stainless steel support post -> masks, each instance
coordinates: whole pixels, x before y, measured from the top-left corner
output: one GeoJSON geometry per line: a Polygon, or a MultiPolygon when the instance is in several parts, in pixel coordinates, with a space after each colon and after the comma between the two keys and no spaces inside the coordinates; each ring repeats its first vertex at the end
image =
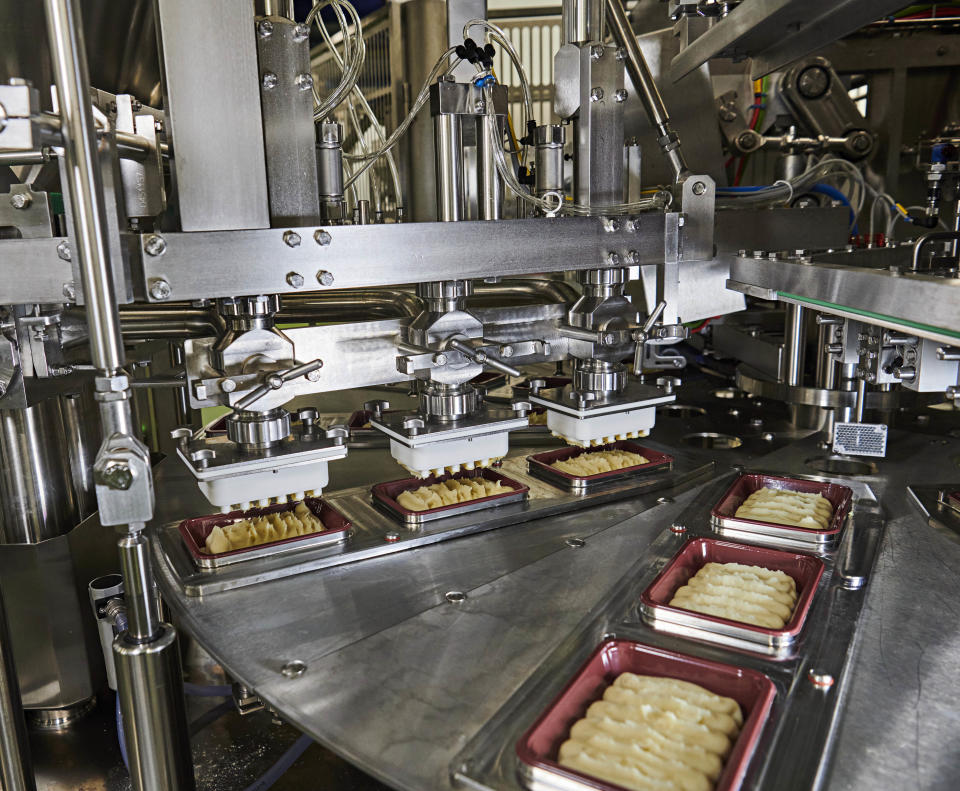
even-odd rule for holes
{"type": "Polygon", "coordinates": [[[295,19],[294,9],[295,5],[294,0],[263,0],[264,16],[272,16],[285,17],[288,19],[295,19]]]}
{"type": "Polygon", "coordinates": [[[563,152],[565,141],[565,128],[561,125],[548,124],[539,126],[534,130],[535,162],[535,193],[541,197],[548,192],[554,191],[563,194],[563,152]]]}
{"type": "Polygon", "coordinates": [[[492,145],[492,140],[497,139],[501,132],[501,121],[497,118],[484,114],[477,119],[477,166],[478,188],[478,211],[480,220],[495,220],[503,218],[503,207],[504,185],[496,167],[492,145]]]}
{"type": "Polygon", "coordinates": [[[152,514],[153,492],[147,451],[132,433],[128,378],[120,374],[124,354],[110,265],[110,252],[103,189],[88,89],[90,84],[78,0],[45,0],[44,4],[64,139],[65,180],[73,218],[74,242],[86,298],[92,360],[100,372],[96,384],[105,440],[98,455],[97,491],[102,523],[122,524],[124,515],[138,513],[140,518],[127,518],[128,530],[119,547],[125,577],[131,630],[120,635],[114,645],[131,775],[136,791],[193,791],[194,781],[175,632],[170,626],[159,623],[142,522],[152,514]]]}
{"type": "Polygon", "coordinates": [[[857,386],[857,390],[855,414],[854,422],[858,423],[862,423],[863,421],[866,393],[866,380],[863,378],[859,378],[857,386]]]}
{"type": "Polygon", "coordinates": [[[604,0],[563,0],[562,7],[563,43],[581,44],[593,41],[603,41],[604,14],[604,0]]]}
{"type": "Polygon", "coordinates": [[[437,220],[443,222],[459,221],[463,218],[463,198],[464,190],[461,129],[459,116],[451,114],[439,114],[434,118],[435,130],[435,151],[437,194],[437,220]]]}
{"type": "Polygon", "coordinates": [[[785,334],[784,341],[785,367],[785,378],[787,385],[796,386],[802,385],[803,375],[805,337],[805,324],[806,310],[801,306],[789,303],[786,308],[785,334]]]}
{"type": "Polygon", "coordinates": [[[0,595],[0,787],[5,791],[35,791],[36,787],[33,771],[18,679],[14,663],[13,652],[2,595],[0,595]]]}
{"type": "Polygon", "coordinates": [[[606,21],[615,42],[624,50],[628,71],[650,121],[657,133],[659,144],[664,155],[668,160],[674,173],[676,182],[680,182],[689,172],[682,151],[679,137],[672,127],[668,112],[629,21],[622,0],[606,0],[607,16],[606,21]]]}

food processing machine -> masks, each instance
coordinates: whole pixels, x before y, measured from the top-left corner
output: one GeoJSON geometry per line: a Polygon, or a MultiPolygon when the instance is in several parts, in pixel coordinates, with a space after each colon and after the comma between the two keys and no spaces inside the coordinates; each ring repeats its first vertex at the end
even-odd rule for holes
{"type": "Polygon", "coordinates": [[[960,567],[960,421],[960,95],[957,9],[837,0],[565,0],[541,8],[472,0],[391,2],[361,19],[360,3],[218,0],[0,2],[0,717],[3,789],[98,787],[148,789],[245,788],[280,752],[265,716],[303,733],[276,766],[288,766],[316,739],[330,787],[516,788],[554,782],[514,747],[598,644],[615,654],[622,641],[767,678],[772,701],[738,770],[744,788],[889,787],[909,770],[923,787],[949,787],[960,769],[948,690],[960,639],[942,615],[958,607],[953,576],[960,567]],[[722,632],[673,616],[649,594],[689,540],[799,553],[806,622],[766,643],[744,630],[722,632]],[[721,507],[743,473],[829,492],[836,523],[814,541],[747,526],[721,507]],[[323,523],[320,531],[214,553],[203,545],[213,528],[290,512],[301,502],[323,523]],[[397,503],[402,492],[455,479],[506,483],[506,493],[419,512],[397,503]],[[239,711],[245,736],[270,748],[244,751],[237,776],[222,772],[234,730],[198,737],[202,727],[239,711]],[[557,464],[596,450],[640,454],[641,464],[595,475],[558,471],[557,464]],[[105,708],[109,748],[79,735],[105,708]],[[189,722],[206,694],[231,700],[189,722]],[[916,733],[909,762],[896,733],[916,733]],[[355,768],[329,769],[334,752],[355,768]]]}

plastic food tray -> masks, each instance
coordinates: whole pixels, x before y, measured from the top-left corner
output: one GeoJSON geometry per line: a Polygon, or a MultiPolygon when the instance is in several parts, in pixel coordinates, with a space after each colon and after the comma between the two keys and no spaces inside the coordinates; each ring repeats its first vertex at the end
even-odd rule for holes
{"type": "Polygon", "coordinates": [[[622,787],[561,766],[556,761],[560,745],[565,741],[573,724],[584,716],[589,705],[602,697],[604,690],[623,672],[668,677],[695,683],[717,694],[733,698],[740,704],[745,719],[715,787],[716,791],[735,791],[742,782],[776,694],[774,683],[762,673],[668,651],[625,640],[612,639],[601,643],[573,678],[516,744],[520,777],[532,791],[551,789],[592,789],[596,791],[623,791],[622,787]]]}
{"type": "Polygon", "coordinates": [[[249,560],[342,542],[348,538],[352,525],[345,517],[327,503],[319,498],[308,497],[303,501],[314,515],[321,519],[327,529],[320,532],[283,539],[252,547],[215,554],[209,554],[203,551],[207,537],[215,526],[225,526],[241,520],[254,518],[268,514],[293,510],[298,503],[285,503],[222,514],[211,515],[184,520],[177,526],[196,568],[209,570],[249,560]]]}
{"type": "Polygon", "coordinates": [[[960,491],[953,491],[946,490],[938,492],[938,501],[957,512],[960,513],[960,491]]]}
{"type": "Polygon", "coordinates": [[[738,477],[711,512],[711,525],[721,535],[763,545],[792,549],[823,551],[832,548],[838,541],[852,504],[852,490],[848,487],[833,483],[791,478],[755,473],[745,473],[738,477]],[[820,494],[829,501],[833,509],[833,515],[827,530],[819,530],[735,517],[735,513],[741,504],[754,492],[765,487],[801,492],[820,494]]]}
{"type": "Polygon", "coordinates": [[[455,516],[525,500],[529,491],[528,487],[489,468],[483,468],[454,476],[448,475],[423,479],[417,478],[409,478],[374,485],[371,490],[374,502],[397,520],[408,526],[416,526],[428,521],[455,516]],[[411,511],[398,504],[396,499],[402,492],[447,480],[453,477],[461,478],[474,477],[481,477],[487,480],[501,483],[512,488],[511,492],[481,498],[467,502],[443,506],[424,511],[411,511]]]}
{"type": "Polygon", "coordinates": [[[765,653],[776,656],[785,653],[800,635],[824,570],[823,562],[814,556],[758,547],[747,546],[709,538],[696,538],[687,542],[641,595],[640,610],[643,620],[655,629],[737,648],[765,653]],[[797,586],[797,598],[792,616],[782,629],[769,629],[729,619],[717,617],[668,605],[675,592],[709,562],[738,563],[782,571],[794,579],[797,586]]]}
{"type": "Polygon", "coordinates": [[[671,469],[674,457],[642,446],[631,440],[623,440],[606,445],[588,449],[571,446],[528,456],[528,468],[530,473],[550,483],[574,492],[583,492],[601,484],[625,479],[656,470],[671,469]],[[586,453],[614,449],[637,453],[648,459],[649,463],[588,476],[576,476],[562,471],[550,466],[554,462],[573,458],[586,453]]]}

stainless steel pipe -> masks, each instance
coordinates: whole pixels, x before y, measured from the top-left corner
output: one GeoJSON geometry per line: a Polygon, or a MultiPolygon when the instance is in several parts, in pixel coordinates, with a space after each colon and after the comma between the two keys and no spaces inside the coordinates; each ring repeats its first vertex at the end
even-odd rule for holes
{"type": "Polygon", "coordinates": [[[108,233],[96,133],[88,93],[90,84],[78,0],[44,0],[49,41],[62,123],[66,188],[69,195],[74,229],[74,254],[78,256],[91,334],[91,349],[94,365],[112,375],[123,366],[123,349],[110,263],[108,233]]]}
{"type": "Polygon", "coordinates": [[[599,42],[603,40],[604,15],[604,0],[562,0],[562,25],[563,43],[581,44],[594,41],[599,42]]]}
{"type": "Polygon", "coordinates": [[[668,112],[628,19],[622,0],[606,0],[607,16],[607,24],[615,42],[624,50],[628,72],[641,100],[649,119],[657,134],[662,153],[669,161],[677,182],[681,181],[689,172],[682,150],[679,137],[672,127],[668,112]]]}
{"type": "Polygon", "coordinates": [[[504,184],[497,170],[492,140],[499,140],[502,133],[502,126],[498,118],[485,114],[477,118],[477,168],[478,210],[479,220],[495,220],[503,218],[504,184]]]}
{"type": "Polygon", "coordinates": [[[153,639],[160,633],[161,627],[157,614],[154,585],[149,560],[148,542],[141,532],[144,526],[140,525],[138,530],[122,536],[119,542],[121,573],[124,580],[129,627],[128,631],[129,639],[138,643],[148,642],[153,639]]]}
{"type": "Polygon", "coordinates": [[[191,791],[195,786],[192,767],[179,759],[184,755],[190,755],[189,731],[186,725],[186,714],[180,661],[175,632],[169,624],[161,624],[159,635],[149,643],[131,642],[123,632],[114,640],[113,650],[127,750],[130,757],[130,771],[134,788],[150,791],[191,791]]]}
{"type": "Polygon", "coordinates": [[[789,303],[786,307],[786,314],[784,338],[785,370],[785,380],[788,385],[797,386],[802,385],[803,375],[805,336],[805,322],[806,310],[801,306],[789,303]]]}
{"type": "Polygon", "coordinates": [[[0,787],[5,791],[32,791],[36,789],[18,679],[14,662],[13,651],[2,594],[0,594],[0,787]]]}
{"type": "Polygon", "coordinates": [[[441,114],[434,117],[437,219],[442,222],[458,221],[463,219],[463,206],[464,184],[462,152],[462,139],[459,116],[451,114],[441,114]]]}

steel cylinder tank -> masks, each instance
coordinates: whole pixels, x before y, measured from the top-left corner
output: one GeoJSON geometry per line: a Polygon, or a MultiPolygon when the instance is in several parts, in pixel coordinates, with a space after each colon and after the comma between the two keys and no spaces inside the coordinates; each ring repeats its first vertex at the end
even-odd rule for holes
{"type": "MultiPolygon", "coordinates": [[[[153,9],[151,0],[82,0],[81,4],[91,83],[94,87],[113,93],[130,93],[150,106],[159,107],[161,103],[160,75],[153,9]]],[[[29,79],[40,91],[41,107],[52,109],[49,87],[53,82],[43,3],[17,0],[0,0],[0,83],[14,77],[29,79]]]]}

